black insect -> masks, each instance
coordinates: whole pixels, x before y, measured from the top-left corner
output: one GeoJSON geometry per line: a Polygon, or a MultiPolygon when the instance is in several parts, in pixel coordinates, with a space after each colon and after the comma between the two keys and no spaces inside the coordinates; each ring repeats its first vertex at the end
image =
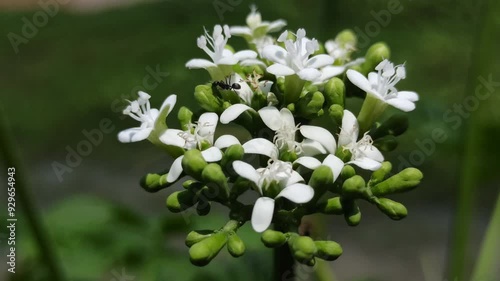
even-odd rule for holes
{"type": "Polygon", "coordinates": [[[241,89],[241,86],[237,83],[231,83],[231,76],[229,76],[225,78],[225,81],[215,81],[211,84],[215,87],[217,87],[217,86],[224,90],[237,90],[241,89]]]}

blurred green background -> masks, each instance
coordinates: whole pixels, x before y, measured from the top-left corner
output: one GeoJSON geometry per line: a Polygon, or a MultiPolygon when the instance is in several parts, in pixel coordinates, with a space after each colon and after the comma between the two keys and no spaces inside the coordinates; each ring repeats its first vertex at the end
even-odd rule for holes
{"type": "MultiPolygon", "coordinates": [[[[391,16],[387,23],[377,22],[375,14],[387,9],[388,1],[307,1],[303,0],[255,1],[186,1],[168,0],[120,6],[111,9],[83,12],[68,2],[28,39],[16,47],[11,44],[9,34],[21,35],[25,18],[31,21],[42,8],[37,3],[22,10],[9,9],[6,3],[0,13],[0,99],[29,176],[28,181],[38,214],[51,235],[56,255],[68,280],[133,280],[118,277],[124,271],[136,280],[264,280],[271,272],[272,251],[264,248],[249,226],[243,228],[243,238],[250,243],[244,257],[237,261],[224,252],[206,268],[191,266],[183,240],[186,233],[195,228],[216,228],[223,225],[226,214],[222,209],[219,217],[209,216],[201,218],[169,214],[164,205],[165,198],[176,186],[152,195],[139,188],[138,181],[145,173],[160,171],[169,166],[171,160],[148,143],[120,144],[116,138],[117,132],[135,125],[134,121],[122,118],[119,112],[125,98],[133,98],[139,88],[152,94],[152,106],[158,106],[168,94],[176,93],[180,99],[177,103],[197,108],[192,97],[194,86],[209,81],[206,71],[185,69],[184,65],[191,58],[206,57],[196,45],[196,38],[216,24],[243,25],[251,3],[257,4],[264,20],[286,19],[289,29],[305,28],[309,36],[324,41],[346,28],[373,34],[365,39],[370,44],[384,40],[391,48],[393,62],[406,64],[408,77],[398,88],[417,91],[421,98],[415,111],[409,113],[411,130],[402,137],[399,149],[387,155],[399,170],[407,161],[421,169],[425,176],[422,185],[413,192],[395,197],[407,205],[411,215],[400,223],[391,221],[366,204],[361,225],[355,228],[347,227],[341,218],[327,217],[330,238],[341,243],[345,255],[331,264],[338,280],[381,280],[438,281],[446,271],[454,226],[453,222],[460,185],[469,162],[475,172],[473,188],[467,195],[474,202],[473,209],[457,220],[470,221],[466,270],[470,272],[499,190],[499,173],[500,109],[499,84],[494,87],[489,98],[461,116],[453,112],[480,83],[478,72],[487,80],[500,81],[499,56],[489,56],[477,63],[482,53],[492,54],[500,47],[499,10],[487,11],[494,16],[487,33],[491,46],[480,45],[485,16],[480,11],[481,1],[448,0],[426,1],[400,1],[401,12],[391,16]],[[53,168],[54,162],[64,163],[69,150],[86,138],[82,131],[94,131],[106,117],[114,126],[78,165],[58,178],[53,168]],[[143,79],[157,68],[170,75],[161,77],[154,87],[144,85],[143,79]],[[443,129],[447,137],[444,143],[429,142],[436,127],[443,129]],[[221,14],[215,7],[221,3],[230,8],[221,14]],[[366,31],[374,21],[379,28],[366,31]]],[[[20,211],[18,234],[18,272],[13,280],[50,280],[32,236],[20,211]]],[[[235,37],[228,42],[238,49],[245,47],[243,39],[235,37]]],[[[2,261],[0,279],[13,276],[5,274],[6,266],[2,261]]],[[[365,44],[356,55],[362,56],[369,45],[365,44]]],[[[6,249],[5,239],[1,239],[2,254],[6,249]]],[[[5,203],[6,191],[0,197],[5,203]]]]}

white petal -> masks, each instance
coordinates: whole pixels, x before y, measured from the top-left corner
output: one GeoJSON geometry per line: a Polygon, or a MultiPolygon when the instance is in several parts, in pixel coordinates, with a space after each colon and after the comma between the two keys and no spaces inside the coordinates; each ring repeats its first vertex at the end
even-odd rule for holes
{"type": "Polygon", "coordinates": [[[334,60],[334,58],[328,55],[324,54],[320,54],[310,58],[306,63],[306,67],[309,68],[320,68],[329,65],[333,64],[334,60]]]}
{"type": "Polygon", "coordinates": [[[415,102],[419,100],[419,97],[417,93],[416,92],[408,91],[399,91],[397,95],[398,98],[402,98],[410,101],[415,102]]]}
{"type": "Polygon", "coordinates": [[[275,203],[274,199],[266,197],[261,197],[256,200],[252,213],[251,223],[254,230],[259,233],[265,231],[270,225],[272,221],[274,210],[275,203]]]}
{"type": "Polygon", "coordinates": [[[267,65],[263,62],[258,59],[246,59],[239,62],[241,63],[238,63],[242,66],[252,66],[257,65],[261,66],[265,68],[267,65]]]}
{"type": "Polygon", "coordinates": [[[134,127],[136,128],[132,128],[124,130],[120,132],[119,131],[118,137],[119,141],[123,143],[127,143],[141,141],[148,138],[153,128],[144,128],[134,127]]]}
{"type": "Polygon", "coordinates": [[[277,108],[273,106],[268,106],[259,110],[258,112],[261,118],[267,127],[269,127],[271,130],[276,131],[281,128],[282,124],[281,115],[277,108]]]}
{"type": "Polygon", "coordinates": [[[166,179],[169,183],[176,181],[182,173],[183,171],[182,164],[182,160],[184,156],[179,156],[179,157],[175,159],[171,166],[166,179]]]}
{"type": "Polygon", "coordinates": [[[321,77],[321,73],[319,70],[312,68],[305,68],[301,70],[296,74],[303,80],[310,81],[314,81],[321,77]]]}
{"type": "Polygon", "coordinates": [[[286,186],[288,186],[294,184],[298,182],[304,181],[303,177],[297,172],[293,170],[290,176],[286,182],[286,186]]]}
{"type": "Polygon", "coordinates": [[[367,78],[357,71],[350,69],[347,72],[347,76],[350,81],[355,85],[366,92],[371,92],[371,85],[367,78]]]}
{"type": "Polygon", "coordinates": [[[321,165],[321,161],[320,161],[315,158],[307,156],[302,156],[304,157],[300,157],[293,163],[297,163],[309,169],[315,169],[321,165]]]}
{"type": "Polygon", "coordinates": [[[205,69],[211,67],[217,67],[217,65],[210,61],[205,59],[193,59],[189,61],[188,61],[185,66],[190,69],[205,69]]]}
{"type": "Polygon", "coordinates": [[[334,178],[334,181],[337,180],[337,179],[341,172],[344,166],[344,162],[340,159],[332,154],[330,154],[324,159],[322,164],[328,166],[331,170],[333,174],[334,178]]]}
{"type": "Polygon", "coordinates": [[[262,93],[266,94],[270,91],[273,84],[273,82],[272,81],[264,80],[259,82],[259,87],[262,92],[262,93]]]}
{"type": "Polygon", "coordinates": [[[236,105],[232,105],[225,110],[221,115],[220,118],[220,122],[223,124],[227,124],[236,119],[240,116],[243,112],[252,108],[244,104],[234,104],[236,105]]]}
{"type": "Polygon", "coordinates": [[[349,162],[363,169],[374,171],[378,170],[382,165],[381,164],[381,163],[369,158],[365,157],[361,158],[359,158],[349,162]]]}
{"type": "Polygon", "coordinates": [[[356,118],[353,113],[348,110],[344,110],[343,115],[341,128],[341,132],[339,135],[339,146],[343,146],[353,142],[356,142],[359,134],[359,127],[358,122],[356,118]]]}
{"type": "Polygon", "coordinates": [[[303,155],[308,156],[314,156],[320,154],[326,154],[327,150],[318,142],[310,139],[304,139],[301,144],[303,155]]]}
{"type": "Polygon", "coordinates": [[[242,26],[232,26],[234,27],[230,27],[230,31],[231,35],[240,36],[245,35],[252,36],[252,32],[250,28],[242,26]]]}
{"type": "Polygon", "coordinates": [[[327,82],[324,80],[327,80],[333,77],[343,73],[345,71],[345,67],[343,66],[327,66],[321,69],[321,76],[319,79],[319,81],[323,82],[327,82]]]}
{"type": "Polygon", "coordinates": [[[239,51],[234,54],[234,57],[240,61],[248,59],[254,59],[257,57],[257,53],[251,50],[241,50],[243,51],[239,51]]]}
{"type": "Polygon", "coordinates": [[[378,85],[378,73],[374,72],[370,72],[369,74],[368,72],[368,79],[371,85],[378,85]]]}
{"type": "Polygon", "coordinates": [[[393,106],[394,107],[399,109],[405,112],[408,112],[414,110],[416,106],[415,105],[413,102],[406,99],[401,98],[397,97],[399,98],[394,98],[386,100],[385,102],[393,106]]]}
{"type": "Polygon", "coordinates": [[[184,131],[176,129],[167,129],[159,138],[162,143],[179,147],[184,147],[184,146],[186,142],[179,134],[181,134],[185,133],[184,131]]]}
{"type": "Polygon", "coordinates": [[[281,29],[287,25],[287,22],[284,20],[280,20],[282,19],[274,21],[269,24],[268,31],[269,33],[274,32],[280,31],[281,29]]]}
{"type": "Polygon", "coordinates": [[[289,109],[287,108],[282,108],[280,111],[281,121],[282,119],[282,125],[286,126],[290,128],[295,128],[295,120],[293,115],[289,109]]]}
{"type": "Polygon", "coordinates": [[[230,54],[232,55],[223,57],[216,62],[218,66],[219,65],[234,65],[238,63],[238,60],[234,55],[230,54]]]}
{"type": "Polygon", "coordinates": [[[208,162],[216,162],[222,159],[222,154],[219,148],[215,147],[211,147],[207,149],[202,151],[201,150],[202,157],[208,162]]]}
{"type": "Polygon", "coordinates": [[[264,48],[262,52],[262,57],[271,61],[279,64],[286,65],[286,61],[287,51],[283,48],[279,46],[275,45],[269,45],[265,47],[264,48]]]}
{"type": "Polygon", "coordinates": [[[251,165],[242,161],[237,160],[232,163],[233,168],[238,175],[255,183],[259,189],[261,193],[260,186],[258,186],[258,182],[261,176],[251,165]]]}
{"type": "Polygon", "coordinates": [[[208,138],[208,139],[212,145],[213,143],[213,139],[218,121],[218,116],[216,113],[210,112],[206,112],[208,113],[203,113],[199,118],[198,123],[198,127],[199,129],[198,134],[203,137],[208,138]]]}
{"type": "Polygon", "coordinates": [[[236,144],[240,144],[239,140],[235,137],[232,135],[222,135],[216,140],[214,146],[219,148],[220,149],[226,148],[228,147],[236,144]]]}
{"type": "Polygon", "coordinates": [[[177,96],[175,95],[171,95],[167,97],[160,108],[160,111],[163,111],[168,105],[168,110],[167,115],[171,114],[170,113],[173,109],[175,105],[177,100],[177,96]]]}
{"type": "Polygon", "coordinates": [[[309,202],[313,197],[314,196],[314,192],[313,188],[308,185],[300,183],[297,183],[290,185],[283,189],[275,198],[282,197],[286,198],[295,203],[296,203],[300,204],[309,202]]]}
{"type": "Polygon", "coordinates": [[[336,143],[335,139],[331,133],[327,130],[321,127],[308,125],[305,125],[300,127],[300,131],[303,136],[310,139],[314,140],[320,143],[329,153],[334,154],[336,149],[336,143]]]}
{"type": "Polygon", "coordinates": [[[375,146],[371,145],[361,145],[357,147],[361,150],[365,156],[378,162],[382,162],[384,161],[384,157],[383,155],[375,146]]]}
{"type": "Polygon", "coordinates": [[[277,147],[270,141],[266,139],[262,138],[255,138],[243,144],[243,148],[245,153],[250,154],[258,154],[267,156],[271,158],[273,158],[277,157],[279,152],[278,151],[277,147]]]}
{"type": "Polygon", "coordinates": [[[268,72],[277,76],[287,76],[295,74],[295,71],[291,68],[283,64],[279,64],[277,63],[268,67],[267,70],[268,72]]]}

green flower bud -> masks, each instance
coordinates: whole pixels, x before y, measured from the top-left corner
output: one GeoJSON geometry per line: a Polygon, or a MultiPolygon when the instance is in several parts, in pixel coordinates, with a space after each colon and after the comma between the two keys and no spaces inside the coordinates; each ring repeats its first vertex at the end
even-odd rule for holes
{"type": "Polygon", "coordinates": [[[378,202],[377,203],[377,207],[389,217],[394,220],[400,220],[406,217],[408,213],[406,207],[402,204],[387,198],[379,198],[378,202]]]}
{"type": "Polygon", "coordinates": [[[339,42],[341,44],[345,45],[347,44],[353,46],[353,47],[356,46],[357,42],[357,38],[355,33],[350,29],[344,29],[346,30],[342,30],[340,33],[339,32],[335,38],[335,41],[339,42]]]}
{"type": "Polygon", "coordinates": [[[262,233],[261,240],[266,247],[270,248],[274,248],[279,247],[285,244],[287,240],[287,238],[284,233],[277,231],[269,229],[262,233]]]}
{"type": "Polygon", "coordinates": [[[328,189],[328,188],[332,186],[335,180],[332,172],[330,168],[324,165],[320,165],[317,169],[316,168],[312,174],[308,184],[314,189],[314,198],[309,202],[313,203],[317,201],[317,199],[321,197],[328,189]]]}
{"type": "Polygon", "coordinates": [[[220,99],[214,96],[212,90],[211,86],[207,85],[198,85],[195,89],[195,95],[194,93],[195,98],[200,106],[204,109],[208,111],[217,112],[221,112],[222,107],[222,103],[220,99]]]}
{"type": "Polygon", "coordinates": [[[140,182],[141,187],[148,192],[156,192],[170,186],[173,183],[168,183],[166,180],[167,175],[166,174],[162,175],[149,173],[143,177],[142,178],[140,182]]]}
{"type": "Polygon", "coordinates": [[[202,200],[197,204],[196,209],[196,211],[199,216],[204,216],[208,214],[210,212],[211,208],[211,203],[207,200],[202,200]]]}
{"type": "Polygon", "coordinates": [[[342,186],[342,195],[351,198],[357,198],[361,197],[365,194],[367,190],[366,188],[366,184],[364,180],[361,176],[357,175],[356,175],[346,180],[345,180],[342,186]]]}
{"type": "Polygon", "coordinates": [[[366,61],[362,64],[363,74],[366,74],[365,75],[369,72],[374,70],[377,65],[385,59],[389,59],[390,57],[390,50],[388,46],[383,42],[379,42],[374,44],[367,50],[367,52],[365,56],[366,61]]]}
{"type": "Polygon", "coordinates": [[[232,163],[237,160],[242,160],[244,155],[244,150],[242,146],[238,144],[236,144],[227,148],[225,151],[221,161],[221,165],[226,171],[230,171],[233,175],[236,175],[232,166],[232,163]]]}
{"type": "Polygon", "coordinates": [[[186,189],[188,189],[193,191],[194,192],[198,191],[199,190],[205,186],[204,183],[194,180],[187,180],[181,185],[186,189]]]}
{"type": "Polygon", "coordinates": [[[229,235],[229,237],[227,245],[228,252],[234,257],[238,257],[242,256],[245,252],[245,246],[243,242],[239,236],[235,233],[229,235]]]}
{"type": "Polygon", "coordinates": [[[352,156],[352,153],[347,149],[343,147],[339,146],[336,151],[335,155],[339,158],[345,163],[349,162],[352,156]]]}
{"type": "Polygon", "coordinates": [[[319,117],[324,113],[322,108],[325,100],[323,94],[318,91],[316,92],[309,92],[304,96],[300,98],[296,104],[297,112],[302,116],[309,119],[319,117]]]}
{"type": "Polygon", "coordinates": [[[395,137],[391,135],[387,135],[387,136],[382,137],[375,140],[373,144],[376,147],[381,151],[388,152],[392,151],[396,149],[398,145],[398,141],[397,141],[396,137],[395,137]]]}
{"type": "Polygon", "coordinates": [[[178,213],[187,209],[193,206],[197,203],[196,197],[195,193],[189,190],[185,190],[181,191],[177,191],[168,196],[166,201],[166,205],[169,210],[174,213],[178,213]]]}
{"type": "Polygon", "coordinates": [[[202,178],[206,185],[210,188],[216,193],[219,198],[223,199],[227,199],[229,196],[229,189],[226,175],[224,173],[219,165],[215,163],[207,164],[202,173],[202,178]]]}
{"type": "Polygon", "coordinates": [[[332,77],[325,85],[324,92],[327,106],[336,105],[337,105],[341,106],[343,111],[344,105],[345,99],[345,85],[342,80],[337,77],[332,77]]]}
{"type": "Polygon", "coordinates": [[[301,79],[298,75],[294,74],[285,77],[285,84],[284,99],[285,105],[289,104],[290,103],[294,103],[298,100],[303,88],[305,81],[301,79]]]}
{"type": "Polygon", "coordinates": [[[277,83],[276,81],[277,87],[281,93],[284,93],[285,91],[285,79],[284,77],[280,77],[276,79],[277,83]]]}
{"type": "Polygon", "coordinates": [[[286,150],[281,153],[280,158],[283,161],[290,162],[294,162],[298,158],[297,154],[293,151],[286,150]]]}
{"type": "Polygon", "coordinates": [[[193,112],[186,107],[183,106],[179,109],[178,114],[178,119],[180,123],[181,127],[182,130],[187,131],[191,129],[189,126],[189,124],[193,123],[191,122],[192,120],[193,112]]]}
{"type": "Polygon", "coordinates": [[[342,170],[341,173],[341,178],[345,180],[350,178],[356,175],[356,172],[354,168],[350,165],[345,165],[342,170]]]}
{"type": "Polygon", "coordinates": [[[342,255],[343,251],[341,246],[337,243],[333,241],[315,241],[315,244],[317,248],[317,251],[316,256],[324,260],[331,261],[335,260],[342,255]]]}
{"type": "Polygon", "coordinates": [[[201,179],[201,174],[204,169],[207,165],[207,163],[202,156],[201,152],[200,151],[196,149],[192,149],[185,152],[182,162],[183,171],[187,174],[198,180],[201,179]]]}
{"type": "Polygon", "coordinates": [[[294,103],[291,103],[287,105],[287,109],[288,109],[293,113],[295,113],[296,109],[296,107],[294,103]]]}
{"type": "Polygon", "coordinates": [[[408,191],[414,188],[419,184],[423,177],[423,175],[418,169],[414,168],[407,168],[399,173],[370,188],[374,196],[383,196],[391,194],[400,193],[408,191]]]}
{"type": "Polygon", "coordinates": [[[293,255],[296,260],[302,263],[306,263],[311,260],[314,256],[316,254],[317,250],[316,246],[312,238],[307,236],[297,236],[299,237],[295,237],[289,241],[289,245],[291,242],[291,251],[293,255]]]}
{"type": "Polygon", "coordinates": [[[342,106],[337,104],[334,104],[330,106],[328,110],[328,113],[330,117],[335,123],[339,125],[342,123],[343,113],[344,110],[342,106]]]}
{"type": "Polygon", "coordinates": [[[388,161],[383,161],[382,164],[381,168],[380,168],[372,173],[370,180],[368,183],[368,186],[373,186],[383,181],[386,177],[391,171],[392,169],[392,164],[388,161]]]}
{"type": "Polygon", "coordinates": [[[341,202],[340,197],[332,197],[334,198],[329,198],[329,199],[318,204],[317,207],[318,211],[325,214],[329,214],[338,215],[343,214],[343,211],[341,202]]]}
{"type": "Polygon", "coordinates": [[[344,213],[344,217],[348,225],[353,226],[355,226],[359,224],[361,219],[361,214],[360,210],[358,206],[355,202],[354,200],[347,200],[343,199],[342,198],[341,203],[344,213]]]}
{"type": "Polygon", "coordinates": [[[393,115],[379,126],[370,131],[370,135],[374,140],[389,135],[398,136],[404,133],[408,129],[409,125],[408,117],[404,114],[399,113],[393,115]]]}
{"type": "Polygon", "coordinates": [[[190,259],[191,263],[197,266],[204,266],[208,264],[220,251],[223,248],[227,241],[227,234],[224,232],[218,232],[203,240],[195,244],[191,247],[189,251],[190,259]]]}
{"type": "Polygon", "coordinates": [[[211,230],[201,230],[197,231],[191,231],[187,236],[185,240],[185,243],[187,247],[190,247],[195,244],[209,237],[213,234],[213,231],[211,230]]]}

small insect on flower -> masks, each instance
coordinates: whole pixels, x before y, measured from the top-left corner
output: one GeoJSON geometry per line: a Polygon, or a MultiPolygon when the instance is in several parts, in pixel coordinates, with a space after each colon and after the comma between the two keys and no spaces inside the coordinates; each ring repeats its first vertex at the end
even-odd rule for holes
{"type": "Polygon", "coordinates": [[[215,87],[217,87],[217,86],[224,90],[237,90],[241,89],[241,85],[237,83],[231,83],[231,77],[233,75],[226,77],[224,81],[215,81],[211,84],[215,87]]]}

